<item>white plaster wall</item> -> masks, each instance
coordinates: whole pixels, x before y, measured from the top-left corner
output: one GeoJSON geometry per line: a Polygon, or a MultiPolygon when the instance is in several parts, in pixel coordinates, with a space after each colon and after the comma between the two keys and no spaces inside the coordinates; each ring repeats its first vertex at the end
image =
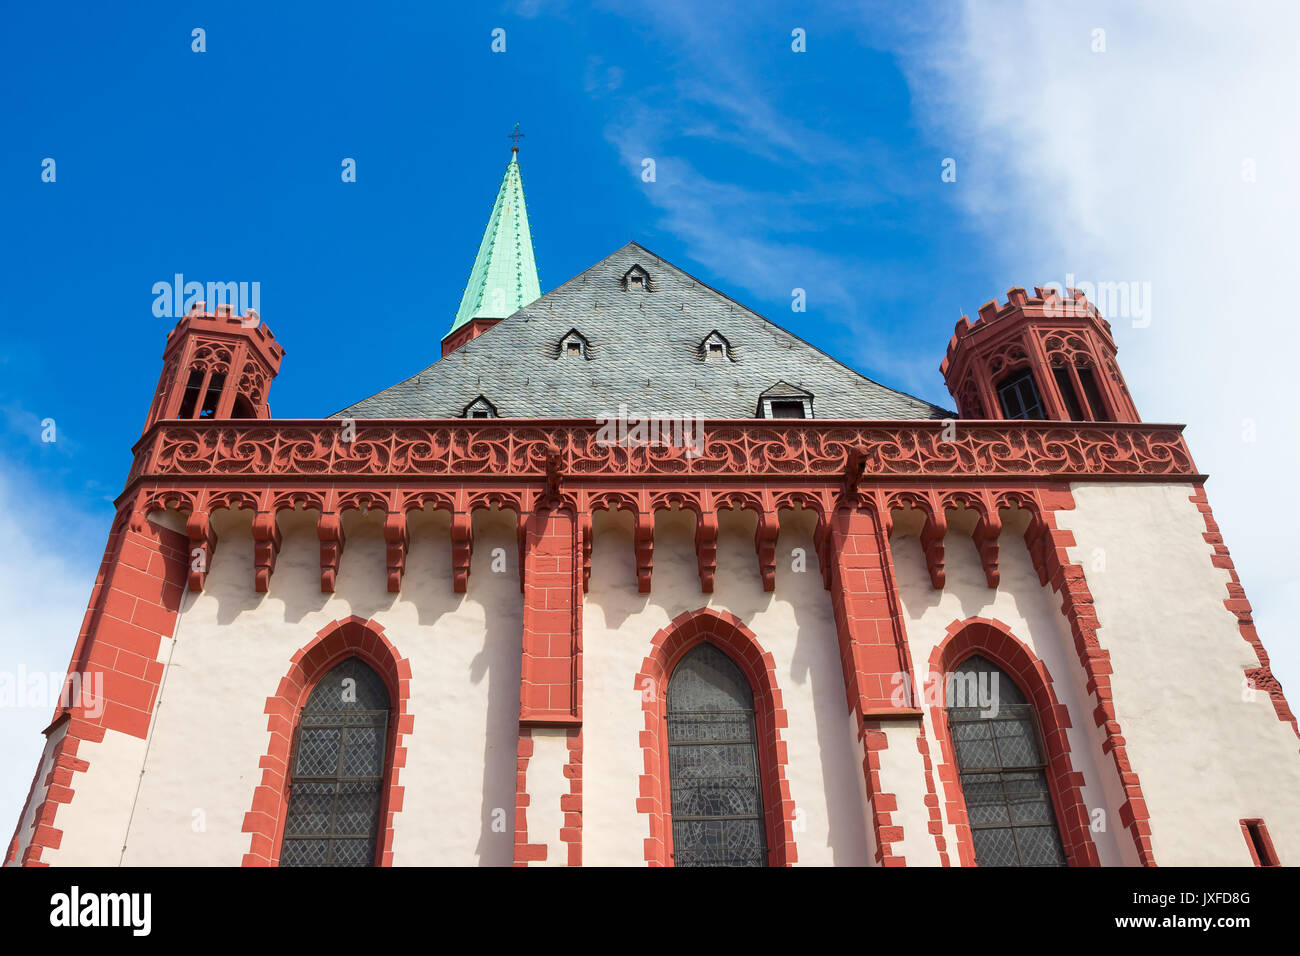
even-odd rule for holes
{"type": "Polygon", "coordinates": [[[18,841],[14,858],[8,865],[13,866],[20,865],[23,852],[31,844],[35,816],[49,789],[47,782],[53,767],[54,753],[58,745],[66,734],[68,724],[65,722],[47,736],[28,801],[20,818],[16,833],[18,841]]]}
{"type": "MultiPolygon", "coordinates": [[[[896,534],[890,543],[914,668],[920,681],[927,680],[931,653],[946,637],[949,624],[973,617],[997,618],[1048,666],[1057,698],[1069,711],[1072,726],[1067,732],[1074,770],[1084,775],[1083,799],[1087,807],[1107,810],[1107,831],[1092,833],[1102,865],[1124,865],[1133,842],[1119,828],[1116,796],[1109,788],[1116,777],[1110,757],[1101,758],[1100,735],[1095,731],[1081,668],[1057,595],[1040,585],[1022,538],[1012,528],[1003,533],[1000,551],[1000,586],[990,590],[971,537],[953,528],[945,538],[946,580],[943,591],[933,589],[918,538],[896,534]]],[[[944,758],[926,705],[923,718],[941,807],[946,799],[937,770],[944,758]]],[[[900,811],[923,804],[924,777],[911,775],[921,789],[914,793],[898,793],[900,811]]],[[[956,830],[945,813],[943,823],[950,863],[957,864],[956,830]]],[[[916,750],[914,741],[899,746],[916,750]]],[[[912,843],[908,840],[909,863],[912,843]]]]}
{"type": "Polygon", "coordinates": [[[74,775],[72,785],[74,796],[70,803],[60,806],[56,813],[54,825],[62,831],[60,847],[43,851],[42,861],[54,866],[116,866],[120,864],[128,820],[131,816],[146,745],[146,741],[115,731],[108,731],[100,743],[84,741],[79,744],[77,757],[88,761],[90,766],[86,772],[74,775]]]}
{"type": "MultiPolygon", "coordinates": [[[[254,593],[249,515],[236,512],[214,516],[220,538],[205,588],[180,617],[148,755],[135,754],[134,769],[118,778],[141,786],[123,862],[130,864],[238,865],[250,845],[241,825],[262,775],[257,763],[269,744],[264,704],[290,667],[290,658],[326,625],[351,615],[375,619],[413,670],[408,708],[416,728],[402,740],[409,756],[398,781],[405,789],[403,809],[395,816],[394,857],[397,864],[508,865],[512,859],[521,608],[513,514],[476,513],[472,572],[467,595],[453,594],[446,515],[413,515],[406,576],[399,595],[387,594],[382,515],[345,515],[346,542],[334,595],[321,594],[315,514],[281,513],[283,544],[267,595],[254,593]],[[507,571],[492,573],[492,553],[502,548],[507,571]]],[[[79,776],[72,808],[103,806],[79,776]]],[[[89,781],[100,762],[91,754],[89,781]]],[[[82,842],[67,835],[64,846],[82,842]]]]}
{"type": "Polygon", "coordinates": [[[569,759],[566,729],[534,728],[532,732],[533,753],[529,761],[526,777],[529,799],[526,815],[529,844],[544,844],[547,848],[546,860],[533,862],[529,866],[566,866],[568,862],[568,845],[560,840],[564,817],[560,797],[569,792],[569,779],[564,776],[564,768],[569,759]]]}
{"type": "MultiPolygon", "coordinates": [[[[1259,666],[1253,649],[1241,636],[1236,619],[1224,606],[1229,572],[1213,567],[1203,516],[1189,500],[1193,488],[1186,484],[1098,483],[1074,485],[1075,510],[1058,512],[1058,526],[1072,530],[1076,541],[1070,558],[1083,566],[1100,621],[1099,640],[1111,655],[1115,711],[1150,812],[1154,856],[1159,865],[1252,865],[1239,819],[1263,817],[1283,864],[1300,863],[1300,743],[1290,725],[1279,720],[1267,693],[1257,692],[1253,701],[1243,699],[1244,668],[1259,666]]],[[[1294,634],[1260,634],[1266,649],[1294,634]]]]}
{"type": "Polygon", "coordinates": [[[897,809],[890,812],[891,825],[903,827],[903,841],[892,846],[894,854],[903,856],[909,866],[940,866],[941,860],[935,838],[929,831],[929,808],[924,804],[925,789],[924,762],[918,746],[918,724],[914,721],[889,721],[881,724],[889,745],[880,754],[880,773],[883,791],[895,793],[897,800],[897,809]]]}
{"type": "Polygon", "coordinates": [[[694,517],[688,513],[660,511],[656,521],[652,594],[638,594],[629,517],[596,514],[591,580],[584,607],[584,863],[588,865],[643,865],[643,841],[649,833],[647,816],[635,808],[643,760],[639,737],[644,725],[640,691],[633,685],[656,632],[680,613],[706,606],[736,614],[755,634],[763,649],[772,653],[789,725],[781,734],[788,747],[787,777],[798,812],[796,840],[799,864],[867,865],[871,860],[860,747],[850,728],[832,607],[821,580],[811,536],[812,515],[784,512],[777,550],[776,592],[763,592],[753,538],[754,516],[722,511],[714,594],[701,593],[694,542],[694,517]],[[803,548],[804,571],[793,570],[792,549],[803,548]]]}

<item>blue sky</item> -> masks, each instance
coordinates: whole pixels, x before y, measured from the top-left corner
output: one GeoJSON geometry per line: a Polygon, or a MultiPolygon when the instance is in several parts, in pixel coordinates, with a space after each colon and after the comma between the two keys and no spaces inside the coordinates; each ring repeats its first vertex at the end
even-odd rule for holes
{"type": "MultiPolygon", "coordinates": [[[[1121,364],[1145,420],[1189,422],[1188,436],[1279,672],[1300,679],[1288,609],[1297,591],[1270,502],[1282,473],[1294,478],[1300,434],[1286,404],[1282,314],[1256,303],[1293,270],[1296,133],[1280,91],[1300,87],[1279,23],[1295,15],[1286,5],[1170,5],[993,3],[918,5],[806,4],[796,12],[764,3],[486,4],[171,3],[61,7],[13,3],[0,17],[0,189],[3,346],[0,350],[0,489],[14,508],[1,521],[5,605],[21,605],[0,648],[36,669],[64,669],[158,372],[169,319],[153,316],[153,283],[172,279],[260,282],[262,315],[289,352],[270,395],[276,417],[323,417],[429,365],[456,310],[519,121],[526,135],[520,156],[543,292],[633,239],[882,382],[950,407],[937,367],[956,318],[1014,286],[1081,280],[1151,282],[1155,307],[1148,327],[1116,320],[1121,364]],[[357,183],[340,181],[344,157],[357,160],[357,183]],[[807,312],[791,312],[791,289],[806,289],[807,312]],[[944,158],[957,159],[957,182],[940,181],[944,158]],[[58,441],[41,442],[41,420],[55,419],[58,441]],[[1247,158],[1260,172],[1245,190],[1239,170],[1247,158]],[[642,158],[656,159],[657,181],[641,181],[642,158]],[[792,29],[806,30],[806,53],[791,51],[792,29]],[[193,28],[206,30],[206,53],[191,51],[193,28]],[[57,182],[41,182],[44,158],[56,160],[57,182]],[[493,29],[505,29],[506,52],[491,52],[493,29]],[[1095,29],[1106,30],[1106,50],[1093,50],[1095,29]]],[[[34,760],[44,711],[5,722],[0,744],[34,760]]]]}

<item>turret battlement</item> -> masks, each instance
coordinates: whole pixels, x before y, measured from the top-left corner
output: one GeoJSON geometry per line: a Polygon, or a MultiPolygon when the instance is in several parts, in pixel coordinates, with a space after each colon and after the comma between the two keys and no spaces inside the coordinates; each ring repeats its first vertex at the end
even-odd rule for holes
{"type": "Polygon", "coordinates": [[[979,307],[974,323],[964,314],[957,321],[939,368],[963,418],[1022,418],[1079,421],[1139,421],[1137,413],[1115,361],[1116,347],[1109,323],[1081,289],[1037,285],[1032,296],[1021,286],[1007,290],[1005,305],[993,298],[979,307]]]}
{"type": "Polygon", "coordinates": [[[219,303],[213,313],[206,310],[206,302],[196,301],[168,333],[163,355],[163,368],[144,430],[163,419],[245,419],[270,417],[268,398],[269,385],[279,371],[285,351],[255,309],[250,308],[240,315],[231,304],[219,303]]]}
{"type": "Polygon", "coordinates": [[[261,318],[257,311],[251,308],[242,314],[236,313],[231,304],[217,304],[215,313],[207,311],[205,302],[199,301],[192,304],[189,310],[168,333],[167,349],[171,349],[174,342],[180,341],[186,333],[238,335],[248,338],[274,371],[278,370],[286,350],[277,342],[271,329],[261,318]]]}
{"type": "Polygon", "coordinates": [[[1109,340],[1112,327],[1083,291],[1075,288],[1066,288],[1064,296],[1056,287],[1035,286],[1031,297],[1022,286],[1008,289],[1006,304],[999,304],[995,298],[978,307],[976,321],[972,322],[967,314],[962,315],[957,322],[940,369],[946,376],[948,367],[953,360],[960,340],[969,334],[978,333],[1000,321],[1016,316],[1046,320],[1087,318],[1098,324],[1109,340]]]}

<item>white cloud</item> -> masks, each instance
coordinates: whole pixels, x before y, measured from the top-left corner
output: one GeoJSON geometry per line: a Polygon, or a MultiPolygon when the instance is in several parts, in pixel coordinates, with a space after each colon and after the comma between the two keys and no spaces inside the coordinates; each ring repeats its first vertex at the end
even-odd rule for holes
{"type": "Polygon", "coordinates": [[[1300,32],[1300,7],[1289,3],[1047,4],[1025,2],[967,3],[960,16],[936,23],[914,20],[901,58],[937,148],[959,160],[958,196],[974,222],[983,224],[1003,266],[996,289],[1064,281],[1068,271],[1085,280],[1151,282],[1153,305],[1150,327],[1115,320],[1121,367],[1144,420],[1189,422],[1186,435],[1199,469],[1211,475],[1206,491],[1256,615],[1259,632],[1293,701],[1300,692],[1300,658],[1292,610],[1298,590],[1281,506],[1300,471],[1300,431],[1292,405],[1294,317],[1290,304],[1300,204],[1296,164],[1300,143],[1294,100],[1300,79],[1293,38],[1300,32]],[[1105,29],[1106,52],[1092,53],[1093,30],[1105,29]],[[1247,160],[1254,163],[1256,182],[1242,181],[1247,160]]]}
{"type": "Polygon", "coordinates": [[[67,668],[94,581],[99,557],[91,540],[107,533],[108,522],[100,515],[90,515],[50,494],[39,491],[31,479],[7,467],[0,471],[0,501],[7,503],[0,511],[0,605],[4,610],[4,625],[0,632],[0,672],[14,696],[0,705],[0,765],[8,769],[0,778],[0,843],[6,848],[27,796],[45,740],[41,733],[52,717],[55,700],[26,686],[23,675],[58,675],[51,679],[59,682],[67,668]]]}

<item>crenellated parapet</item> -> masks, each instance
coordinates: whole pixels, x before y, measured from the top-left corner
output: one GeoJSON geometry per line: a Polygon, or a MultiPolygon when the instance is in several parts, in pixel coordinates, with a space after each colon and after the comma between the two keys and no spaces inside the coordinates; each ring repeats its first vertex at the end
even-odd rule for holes
{"type": "Polygon", "coordinates": [[[215,312],[206,312],[204,302],[196,302],[170,332],[164,351],[162,371],[145,427],[146,431],[159,420],[230,419],[270,419],[268,388],[279,370],[285,351],[257,313],[250,309],[246,314],[236,314],[230,305],[218,305],[215,312]]]}
{"type": "Polygon", "coordinates": [[[1000,306],[994,299],[981,306],[974,324],[965,315],[959,319],[940,369],[963,419],[1041,419],[1058,421],[1135,422],[1140,420],[1116,360],[1117,349],[1109,323],[1081,291],[1070,289],[1063,295],[1053,288],[1036,287],[1032,297],[1019,287],[1008,290],[1006,303],[1000,306]]]}

